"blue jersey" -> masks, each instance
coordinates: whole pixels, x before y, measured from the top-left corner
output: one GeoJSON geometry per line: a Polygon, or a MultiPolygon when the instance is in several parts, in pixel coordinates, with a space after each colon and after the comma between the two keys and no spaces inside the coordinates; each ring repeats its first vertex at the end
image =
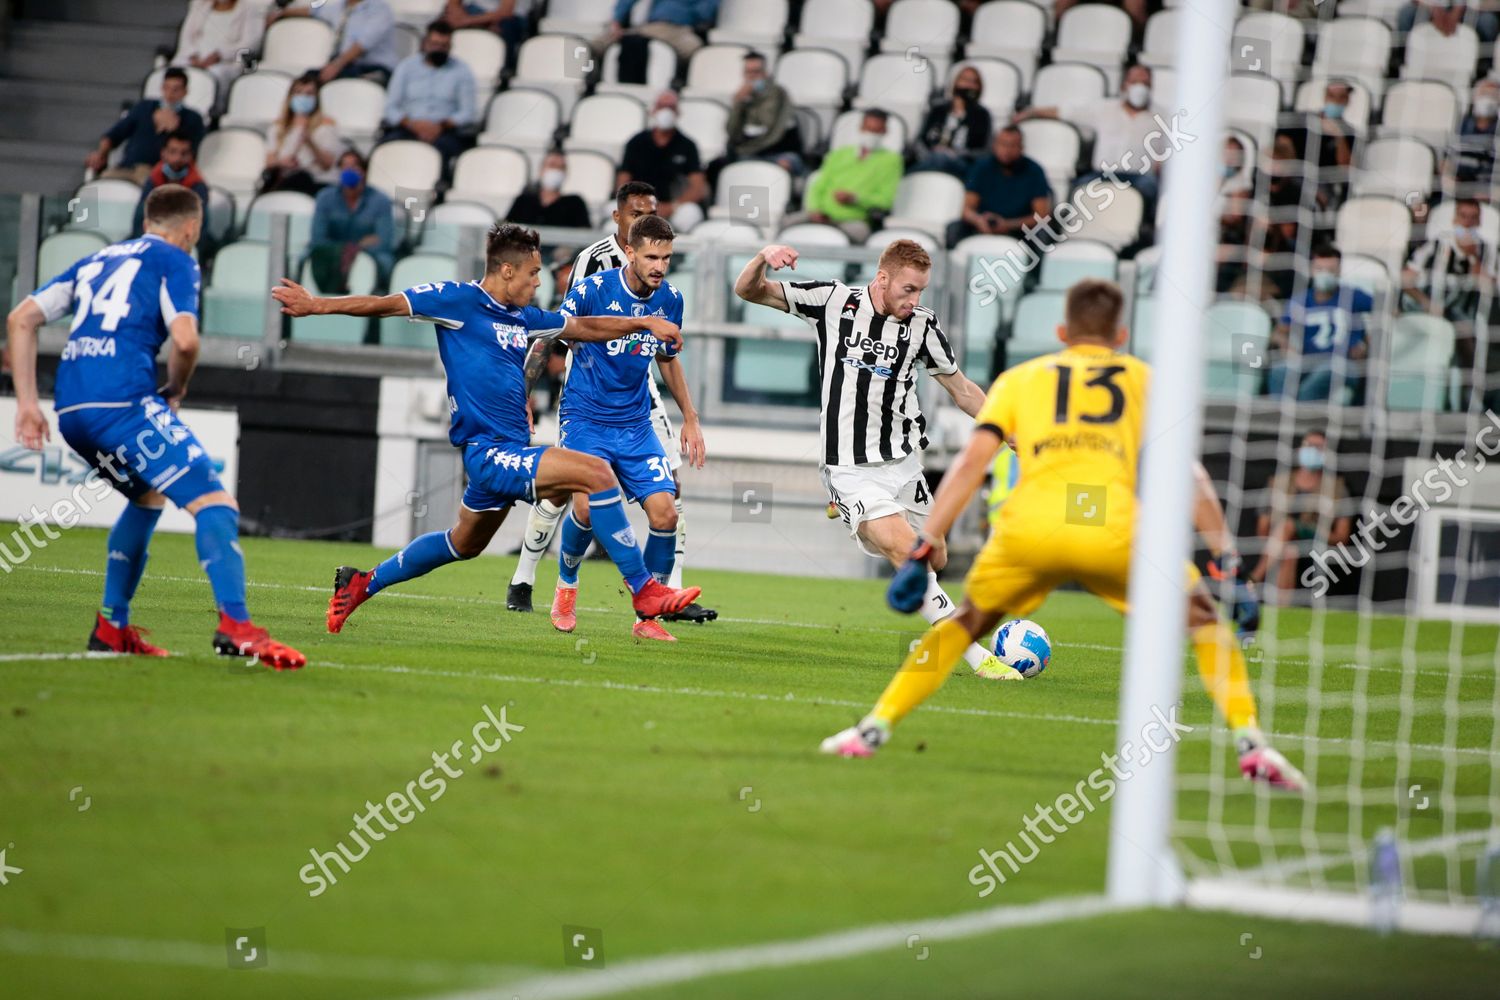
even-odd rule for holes
{"type": "MultiPolygon", "coordinates": [[[[575,417],[602,424],[625,426],[649,420],[651,404],[648,383],[652,377],[650,369],[657,354],[675,358],[677,350],[643,329],[612,341],[573,344],[574,355],[559,416],[564,421],[575,417]]],[[[667,281],[648,297],[639,297],[626,286],[622,268],[594,273],[573,287],[560,308],[563,313],[574,316],[661,317],[681,326],[684,307],[680,293],[667,281]]]]}
{"type": "Polygon", "coordinates": [[[1290,302],[1282,319],[1290,328],[1292,344],[1302,355],[1333,354],[1348,355],[1349,350],[1366,339],[1366,319],[1374,304],[1371,295],[1341,284],[1333,297],[1323,302],[1317,301],[1312,289],[1308,289],[1301,298],[1290,302]]]}
{"type": "Polygon", "coordinates": [[[169,334],[169,324],[180,315],[198,316],[200,269],[189,254],[153,234],[139,238],[114,244],[80,260],[31,295],[50,323],[72,312],[71,335],[62,353],[54,390],[55,408],[60,412],[70,408],[140,400],[157,392],[156,355],[169,334]]]}
{"type": "Polygon", "coordinates": [[[499,303],[477,283],[438,282],[416,286],[403,291],[414,320],[436,325],[439,353],[446,372],[450,421],[450,442],[459,447],[476,442],[529,442],[531,433],[527,417],[524,360],[532,339],[561,332],[567,321],[563,315],[530,306],[515,308],[499,303]]]}

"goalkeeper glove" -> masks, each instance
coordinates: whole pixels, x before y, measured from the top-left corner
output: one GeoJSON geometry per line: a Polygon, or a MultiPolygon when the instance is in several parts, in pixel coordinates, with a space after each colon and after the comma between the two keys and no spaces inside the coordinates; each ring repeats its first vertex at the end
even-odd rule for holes
{"type": "Polygon", "coordinates": [[[1238,553],[1228,552],[1208,562],[1209,575],[1216,581],[1232,580],[1231,613],[1241,639],[1246,640],[1253,636],[1260,626],[1260,601],[1253,584],[1244,578],[1242,561],[1238,553]]]}
{"type": "Polygon", "coordinates": [[[907,614],[917,611],[921,606],[926,594],[929,573],[928,562],[933,550],[932,542],[919,537],[907,560],[895,573],[888,588],[887,595],[888,604],[896,611],[907,614]]]}

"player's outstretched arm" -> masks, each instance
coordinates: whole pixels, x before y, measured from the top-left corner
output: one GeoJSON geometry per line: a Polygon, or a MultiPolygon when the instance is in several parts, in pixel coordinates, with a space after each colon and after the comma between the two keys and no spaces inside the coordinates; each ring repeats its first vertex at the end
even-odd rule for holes
{"type": "Polygon", "coordinates": [[[312,295],[306,288],[288,278],[282,278],[280,285],[272,290],[271,295],[281,306],[282,314],[294,317],[317,315],[344,315],[381,318],[411,316],[410,306],[404,294],[397,293],[381,296],[356,296],[322,297],[312,295]]]}
{"type": "Polygon", "coordinates": [[[681,433],[682,448],[690,464],[696,468],[703,468],[706,458],[706,447],[697,412],[692,402],[682,364],[677,357],[668,357],[658,354],[657,362],[669,392],[678,406],[683,418],[681,433]]]}
{"type": "Polygon", "coordinates": [[[680,329],[677,325],[661,317],[618,317],[576,316],[568,314],[568,322],[559,337],[565,341],[582,342],[603,342],[627,336],[644,329],[661,341],[681,350],[683,340],[680,329]]]}
{"type": "Polygon", "coordinates": [[[39,450],[50,438],[50,430],[39,403],[36,378],[37,335],[46,318],[40,306],[28,297],[11,311],[7,319],[7,328],[10,362],[17,401],[15,432],[16,440],[27,449],[39,450]]]}
{"type": "Polygon", "coordinates": [[[947,375],[933,376],[960,408],[971,417],[977,416],[986,401],[986,394],[980,387],[960,371],[956,371],[947,375]]]}
{"type": "Polygon", "coordinates": [[[795,268],[799,253],[794,248],[784,245],[769,245],[749,261],[736,280],[734,288],[736,295],[745,301],[775,308],[790,313],[789,301],[781,282],[768,280],[763,272],[768,266],[772,271],[787,267],[795,268]]]}

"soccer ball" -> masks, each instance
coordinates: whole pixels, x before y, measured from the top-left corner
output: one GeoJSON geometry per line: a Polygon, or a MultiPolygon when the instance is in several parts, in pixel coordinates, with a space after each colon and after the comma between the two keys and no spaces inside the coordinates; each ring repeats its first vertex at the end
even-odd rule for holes
{"type": "Polygon", "coordinates": [[[991,651],[1003,662],[1015,669],[1025,678],[1034,678],[1046,669],[1052,656],[1051,640],[1041,626],[1030,620],[1018,619],[1003,623],[997,630],[992,641],[991,651]]]}

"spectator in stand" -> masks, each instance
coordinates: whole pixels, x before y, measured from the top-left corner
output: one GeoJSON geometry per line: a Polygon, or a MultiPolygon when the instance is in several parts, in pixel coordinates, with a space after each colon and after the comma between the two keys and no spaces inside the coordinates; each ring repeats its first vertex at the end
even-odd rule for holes
{"type": "Polygon", "coordinates": [[[548,226],[585,229],[591,228],[589,208],[578,194],[562,194],[561,189],[567,174],[567,163],[564,153],[554,149],[546,154],[538,180],[526,188],[517,196],[508,213],[507,221],[528,226],[548,226]]]}
{"type": "Polygon", "coordinates": [[[531,0],[448,0],[442,17],[456,30],[472,28],[496,31],[506,43],[506,69],[514,68],[516,56],[527,35],[531,0]]]}
{"type": "Polygon", "coordinates": [[[1494,247],[1486,244],[1480,235],[1481,207],[1477,200],[1466,198],[1455,202],[1452,228],[1435,234],[1412,254],[1403,271],[1403,310],[1442,316],[1453,324],[1455,332],[1455,357],[1465,387],[1473,385],[1478,320],[1482,304],[1491,296],[1496,285],[1494,247]]]}
{"type": "Polygon", "coordinates": [[[972,66],[963,66],[954,78],[949,97],[937,100],[930,108],[916,144],[918,156],[917,171],[933,170],[946,172],[960,178],[966,177],[989,143],[993,126],[989,111],[980,104],[983,82],[978,70],[972,66]]]}
{"type": "Polygon", "coordinates": [[[337,180],[337,160],[345,145],[338,132],[336,122],[322,112],[319,99],[320,82],[316,71],[309,71],[291,85],[281,113],[271,129],[266,166],[260,185],[261,192],[288,190],[314,195],[323,187],[337,180]]]}
{"type": "Polygon", "coordinates": [[[204,223],[200,230],[199,243],[207,229],[207,218],[209,191],[207,183],[197,169],[194,159],[194,145],[192,137],[180,132],[169,135],[163,145],[161,160],[155,165],[142,185],[142,193],[135,212],[132,232],[138,236],[144,231],[143,224],[146,200],[153,189],[168,184],[177,184],[188,188],[198,195],[204,209],[204,223]]]}
{"type": "Polygon", "coordinates": [[[1268,394],[1280,397],[1290,392],[1297,401],[1329,400],[1333,394],[1335,378],[1353,389],[1352,405],[1363,405],[1363,386],[1359,371],[1368,352],[1366,323],[1374,304],[1369,294],[1340,282],[1341,253],[1329,244],[1312,251],[1308,286],[1301,298],[1290,302],[1272,335],[1271,347],[1277,355],[1268,372],[1268,394]]]}
{"type": "Polygon", "coordinates": [[[709,187],[696,144],[676,128],[678,100],[676,93],[669,90],[663,92],[653,104],[649,127],[631,138],[626,144],[615,182],[616,189],[632,181],[641,181],[651,184],[659,194],[657,214],[670,220],[678,233],[687,233],[705,216],[701,203],[709,196],[709,187]]]}
{"type": "Polygon", "coordinates": [[[962,217],[948,226],[947,244],[950,248],[965,237],[976,234],[1022,237],[1022,230],[1039,222],[1052,211],[1052,192],[1043,168],[1024,154],[1024,143],[1021,129],[1009,124],[995,134],[990,155],[977,162],[968,173],[962,217]]]}
{"type": "Polygon", "coordinates": [[[1093,159],[1094,171],[1076,178],[1075,184],[1080,186],[1100,177],[1134,186],[1148,202],[1148,211],[1157,198],[1159,185],[1159,156],[1171,147],[1163,139],[1174,113],[1152,102],[1152,72],[1148,66],[1133,64],[1125,71],[1120,98],[1094,99],[1080,104],[1031,108],[1016,114],[1015,121],[1038,117],[1062,119],[1094,130],[1093,159]]]}
{"type": "Polygon", "coordinates": [[[229,86],[243,71],[242,54],[251,53],[259,49],[264,30],[264,22],[248,0],[192,0],[179,33],[177,48],[172,62],[173,66],[198,68],[209,72],[218,83],[218,104],[221,108],[227,100],[229,86]]]}
{"type": "Polygon", "coordinates": [[[714,26],[721,0],[646,0],[650,5],[647,22],[635,27],[628,27],[633,9],[640,0],[616,0],[612,19],[605,34],[594,40],[593,45],[595,53],[601,52],[611,44],[628,34],[658,39],[670,45],[684,65],[704,42],[697,31],[714,26]]]}
{"type": "Polygon", "coordinates": [[[315,4],[310,0],[296,0],[296,5],[272,13],[269,18],[271,23],[284,17],[313,16],[331,25],[336,30],[335,57],[318,71],[322,83],[343,77],[369,77],[385,84],[398,62],[395,16],[387,0],[324,0],[315,4]]]}
{"type": "Polygon", "coordinates": [[[708,176],[710,187],[716,186],[719,171],[731,162],[755,158],[773,160],[793,174],[801,174],[803,167],[799,149],[795,105],[785,89],[769,77],[765,57],[754,51],[744,57],[742,87],[735,93],[727,122],[727,143],[725,155],[709,166],[708,176]]]}
{"type": "Polygon", "coordinates": [[[1459,184],[1473,186],[1468,190],[1489,188],[1493,177],[1497,136],[1497,118],[1500,114],[1500,83],[1493,79],[1483,79],[1475,85],[1469,112],[1464,117],[1457,134],[1451,141],[1445,173],[1456,178],[1459,184]]]}
{"type": "MultiPolygon", "coordinates": [[[[1217,213],[1219,220],[1216,291],[1228,292],[1242,280],[1246,269],[1246,252],[1250,231],[1251,200],[1255,182],[1253,172],[1245,172],[1246,151],[1240,139],[1232,135],[1226,137],[1223,147],[1217,213]]],[[[1157,230],[1162,231],[1164,203],[1158,204],[1157,230]]]]}
{"type": "Polygon", "coordinates": [[[461,61],[451,57],[453,28],[446,22],[439,20],[428,25],[421,52],[409,56],[398,64],[389,84],[385,114],[386,129],[381,141],[416,140],[434,146],[442,153],[446,169],[453,159],[472,144],[472,137],[466,133],[477,121],[476,86],[472,71],[461,61]]]}
{"type": "Polygon", "coordinates": [[[1343,510],[1350,495],[1342,477],[1327,471],[1327,439],[1322,431],[1310,431],[1303,437],[1296,454],[1294,470],[1275,474],[1267,485],[1271,506],[1257,517],[1257,534],[1267,540],[1261,558],[1249,575],[1255,583],[1269,582],[1276,590],[1269,596],[1278,603],[1284,603],[1297,586],[1296,568],[1303,552],[1309,552],[1323,525],[1327,525],[1323,548],[1345,543],[1351,535],[1352,520],[1343,510]]]}
{"type": "Polygon", "coordinates": [[[1410,32],[1418,23],[1429,22],[1445,37],[1453,35],[1459,24],[1466,24],[1475,29],[1480,41],[1486,43],[1494,42],[1500,29],[1500,20],[1493,11],[1482,11],[1472,6],[1447,0],[1413,0],[1399,11],[1397,17],[1397,30],[1403,34],[1410,32]]]}
{"type": "Polygon", "coordinates": [[[829,152],[804,195],[804,211],[787,218],[786,223],[809,221],[837,226],[856,244],[864,243],[877,223],[892,207],[905,166],[901,154],[883,147],[888,126],[888,113],[878,109],[866,109],[857,144],[838,148],[829,152]]]}
{"type": "Polygon", "coordinates": [[[325,188],[317,195],[310,239],[311,252],[317,284],[325,293],[347,288],[347,275],[357,253],[364,250],[376,260],[382,283],[387,279],[393,266],[396,241],[391,200],[383,193],[366,185],[367,164],[360,152],[350,149],[341,154],[339,160],[340,176],[338,185],[325,188]]]}
{"type": "Polygon", "coordinates": [[[169,68],[163,77],[161,98],[141,99],[102,136],[97,147],[85,160],[86,167],[106,178],[122,178],[137,184],[143,183],[160,160],[166,138],[176,132],[188,136],[195,151],[205,132],[204,122],[200,114],[184,104],[188,89],[187,75],[181,68],[169,68]],[[113,169],[106,169],[110,152],[116,147],[124,145],[120,162],[113,169]]]}
{"type": "Polygon", "coordinates": [[[1316,182],[1315,195],[1319,209],[1336,208],[1346,197],[1357,134],[1345,117],[1353,92],[1352,83],[1341,79],[1333,79],[1326,84],[1322,109],[1316,113],[1303,116],[1304,126],[1280,129],[1276,135],[1290,137],[1294,146],[1294,157],[1305,162],[1298,171],[1309,180],[1316,182]]]}

